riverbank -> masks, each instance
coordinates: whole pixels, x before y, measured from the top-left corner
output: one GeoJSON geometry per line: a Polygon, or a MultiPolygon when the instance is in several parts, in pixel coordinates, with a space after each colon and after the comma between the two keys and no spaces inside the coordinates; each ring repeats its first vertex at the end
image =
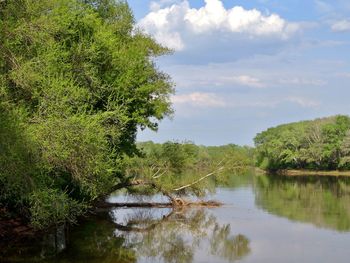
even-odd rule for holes
{"type": "Polygon", "coordinates": [[[6,209],[0,207],[0,262],[3,256],[10,253],[13,249],[15,247],[19,246],[23,247],[22,243],[23,244],[32,242],[39,234],[39,232],[35,230],[20,218],[16,217],[14,218],[7,215],[6,209]]]}
{"type": "Polygon", "coordinates": [[[275,172],[276,174],[286,176],[323,176],[342,177],[350,177],[350,171],[341,171],[337,170],[329,171],[325,171],[307,170],[279,170],[275,172]]]}

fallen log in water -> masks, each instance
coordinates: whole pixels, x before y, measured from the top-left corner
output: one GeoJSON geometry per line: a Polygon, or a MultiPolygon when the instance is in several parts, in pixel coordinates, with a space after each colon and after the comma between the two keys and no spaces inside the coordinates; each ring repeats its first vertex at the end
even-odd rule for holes
{"type": "Polygon", "coordinates": [[[144,202],[130,203],[132,202],[128,202],[124,203],[107,203],[101,204],[97,207],[100,208],[118,208],[122,207],[135,208],[169,208],[173,207],[173,204],[171,203],[160,203],[144,202]]]}
{"type": "Polygon", "coordinates": [[[102,209],[105,208],[105,209],[110,208],[124,208],[122,207],[129,208],[165,208],[186,207],[219,207],[223,205],[223,204],[217,201],[211,201],[213,200],[208,201],[188,202],[181,199],[176,199],[176,202],[172,203],[170,202],[166,203],[150,202],[138,202],[110,203],[104,202],[106,203],[99,204],[98,208],[102,209]]]}

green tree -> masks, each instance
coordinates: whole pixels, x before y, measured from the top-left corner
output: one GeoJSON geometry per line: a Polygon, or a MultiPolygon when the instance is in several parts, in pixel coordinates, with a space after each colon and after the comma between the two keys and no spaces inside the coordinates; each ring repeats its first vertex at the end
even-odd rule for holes
{"type": "Polygon", "coordinates": [[[346,169],[350,169],[350,130],[348,130],[340,147],[341,155],[342,156],[339,163],[339,168],[346,169]]]}
{"type": "MultiPolygon", "coordinates": [[[[12,139],[18,147],[9,147],[9,137],[0,137],[0,145],[5,144],[2,156],[14,156],[0,161],[14,167],[17,163],[16,157],[23,160],[23,168],[15,168],[6,175],[1,174],[1,206],[8,205],[11,190],[16,184],[7,181],[8,176],[13,177],[23,185],[28,185],[25,196],[19,191],[12,200],[24,199],[23,206],[35,216],[40,214],[39,210],[55,202],[45,197],[42,191],[54,192],[64,200],[71,200],[70,204],[87,205],[93,200],[108,192],[111,187],[123,179],[122,164],[124,155],[134,154],[136,150],[135,141],[137,130],[147,128],[157,130],[158,121],[172,113],[169,96],[173,91],[173,85],[168,75],[158,70],[153,59],[170,51],[156,43],[153,39],[136,28],[133,16],[125,1],[104,0],[94,1],[70,0],[14,0],[0,2],[0,104],[10,112],[17,112],[21,116],[17,121],[15,115],[8,117],[0,116],[3,122],[10,123],[9,129],[14,129],[12,139]],[[34,157],[35,165],[31,164],[34,157]]],[[[31,218],[36,222],[40,222],[44,225],[55,223],[53,217],[47,216],[47,222],[31,218]]],[[[72,218],[65,211],[62,218],[72,218]]],[[[12,207],[7,207],[16,211],[20,211],[12,207]]],[[[3,131],[9,136],[10,131],[3,131]]]]}
{"type": "Polygon", "coordinates": [[[255,143],[257,150],[257,163],[261,168],[270,170],[303,168],[310,169],[325,169],[327,170],[341,168],[345,168],[346,159],[348,154],[346,150],[347,146],[346,140],[347,134],[350,129],[350,117],[340,115],[321,119],[317,119],[313,121],[306,121],[282,125],[269,129],[259,134],[255,138],[255,143]]]}

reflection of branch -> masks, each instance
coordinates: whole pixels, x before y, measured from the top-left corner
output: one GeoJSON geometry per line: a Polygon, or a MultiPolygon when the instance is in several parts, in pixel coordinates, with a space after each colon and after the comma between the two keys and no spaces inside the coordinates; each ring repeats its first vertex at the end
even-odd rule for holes
{"type": "Polygon", "coordinates": [[[137,216],[125,221],[124,225],[120,224],[115,224],[116,228],[123,233],[122,236],[129,240],[133,246],[137,248],[138,253],[143,256],[149,257],[155,261],[169,262],[192,262],[193,258],[186,255],[194,255],[197,249],[202,249],[202,241],[207,242],[208,246],[208,251],[210,254],[232,262],[239,260],[246,256],[251,252],[249,239],[243,235],[232,235],[230,225],[221,225],[217,222],[215,217],[209,217],[205,209],[197,210],[178,210],[174,209],[163,217],[156,220],[151,220],[147,225],[147,219],[141,218],[137,216]],[[186,239],[187,235],[191,235],[191,239],[186,239]]]}
{"type": "Polygon", "coordinates": [[[104,202],[99,204],[98,209],[120,208],[122,207],[135,208],[172,208],[177,207],[175,208],[184,207],[212,207],[210,208],[219,207],[223,204],[219,202],[214,200],[205,201],[191,202],[186,202],[183,200],[179,198],[175,198],[175,199],[174,203],[169,203],[147,202],[143,202],[137,203],[139,202],[115,203],[108,203],[104,202]]]}
{"type": "Polygon", "coordinates": [[[141,207],[142,208],[164,208],[173,207],[173,203],[166,203],[148,202],[139,202],[133,203],[129,202],[125,203],[108,203],[104,202],[99,205],[99,208],[116,208],[120,207],[137,208],[141,207]]]}
{"type": "Polygon", "coordinates": [[[143,228],[130,226],[131,225],[124,225],[116,223],[114,223],[117,229],[121,231],[134,232],[147,232],[154,229],[157,225],[161,224],[166,221],[174,214],[174,210],[172,209],[168,214],[162,217],[163,218],[157,221],[157,222],[152,224],[148,226],[143,228]]]}

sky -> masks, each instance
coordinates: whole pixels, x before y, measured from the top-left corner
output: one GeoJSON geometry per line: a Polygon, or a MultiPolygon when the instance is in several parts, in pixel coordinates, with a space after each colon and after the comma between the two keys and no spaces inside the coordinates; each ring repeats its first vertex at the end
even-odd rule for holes
{"type": "Polygon", "coordinates": [[[175,112],[173,119],[166,119],[161,122],[157,133],[147,130],[138,133],[138,141],[152,140],[156,142],[164,142],[170,140],[180,141],[189,140],[201,145],[221,145],[231,143],[242,145],[253,145],[253,139],[256,134],[270,127],[285,123],[340,114],[350,114],[350,0],[342,0],[204,0],[128,0],[137,21],[137,27],[153,37],[162,44],[174,50],[172,55],[159,58],[155,61],[160,70],[169,74],[176,85],[176,93],[171,98],[175,112]]]}

